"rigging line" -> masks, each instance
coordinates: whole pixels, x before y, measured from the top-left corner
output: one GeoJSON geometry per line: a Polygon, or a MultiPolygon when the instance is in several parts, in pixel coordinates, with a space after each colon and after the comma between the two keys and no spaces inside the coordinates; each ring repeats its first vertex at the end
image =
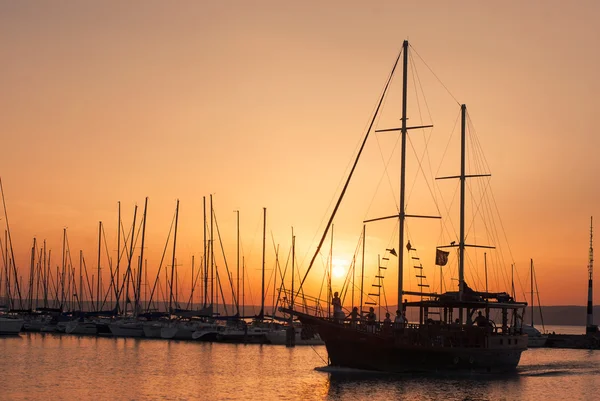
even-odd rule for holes
{"type": "MultiPolygon", "coordinates": [[[[508,241],[508,239],[502,218],[499,213],[499,211],[497,203],[492,189],[490,187],[490,195],[492,202],[493,205],[499,220],[501,229],[504,236],[511,259],[512,260],[514,260],[514,258],[510,244],[508,241]]],[[[472,123],[471,119],[469,115],[467,115],[468,120],[471,125],[472,123]]],[[[487,160],[484,155],[483,158],[487,166],[487,160]]]]}
{"type": "MultiPolygon", "coordinates": [[[[438,243],[442,243],[441,240],[443,239],[444,233],[448,235],[449,239],[455,239],[459,237],[458,232],[453,219],[450,217],[441,220],[442,229],[439,237],[438,238],[438,243]]],[[[449,204],[447,204],[444,197],[438,187],[440,194],[440,198],[445,209],[446,216],[451,216],[450,210],[455,203],[459,193],[460,181],[457,179],[451,199],[449,204]]]]}
{"type": "MultiPolygon", "coordinates": [[[[391,178],[388,172],[388,166],[390,165],[394,155],[394,151],[397,147],[400,137],[398,135],[392,151],[388,159],[387,164],[384,158],[380,143],[377,135],[375,135],[382,160],[384,167],[384,173],[381,177],[376,187],[375,192],[367,208],[365,215],[363,216],[363,220],[366,220],[369,211],[372,206],[374,201],[377,197],[377,193],[382,183],[384,177],[387,177],[390,188],[393,188],[393,185],[391,181],[391,178]]],[[[394,203],[398,212],[399,212],[399,200],[397,199],[395,194],[393,194],[394,203]]]]}
{"type": "Polygon", "coordinates": [[[410,199],[413,193],[417,180],[419,173],[422,173],[424,179],[430,194],[432,197],[435,205],[438,212],[440,211],[439,206],[436,201],[434,194],[434,190],[432,190],[432,186],[429,181],[427,177],[423,168],[422,161],[424,157],[425,153],[427,153],[427,144],[425,147],[423,154],[420,159],[414,144],[409,136],[408,140],[412,150],[417,159],[417,163],[418,167],[414,177],[412,185],[406,200],[407,206],[410,202],[410,199]]]}
{"type": "MultiPolygon", "coordinates": [[[[377,192],[378,192],[384,177],[387,177],[389,186],[390,188],[394,188],[388,171],[388,167],[392,160],[394,155],[394,151],[397,147],[401,137],[399,134],[397,137],[387,162],[385,160],[379,139],[379,135],[375,134],[375,138],[382,161],[384,168],[384,173],[381,177],[376,187],[375,192],[366,210],[363,220],[366,220],[369,211],[376,197],[377,192]]],[[[394,193],[393,197],[396,208],[399,213],[399,203],[394,193]]],[[[387,95],[384,99],[382,106],[382,111],[385,109],[387,101],[387,95]]],[[[378,126],[379,119],[380,117],[378,115],[375,126],[378,126]]]]}
{"type": "MultiPolygon", "coordinates": [[[[416,76],[416,81],[414,84],[416,89],[418,81],[419,86],[427,112],[427,114],[432,125],[434,125],[434,123],[430,108],[423,87],[418,70],[414,61],[414,58],[411,57],[411,62],[413,65],[414,76],[416,76]]],[[[433,134],[433,129],[432,127],[428,137],[425,136],[424,131],[422,131],[423,137],[425,144],[425,148],[426,150],[433,134]]],[[[427,158],[429,170],[431,174],[433,171],[432,164],[429,152],[427,152],[427,158]]],[[[423,118],[421,115],[421,108],[419,102],[419,114],[422,122],[423,118]]],[[[436,177],[432,177],[433,180],[436,177]]]]}
{"type": "MultiPolygon", "coordinates": [[[[383,100],[383,104],[379,104],[373,107],[370,115],[376,115],[375,125],[371,120],[371,124],[365,122],[362,132],[373,127],[378,125],[379,115],[375,114],[379,106],[383,111],[387,99],[387,95],[383,100]]],[[[319,223],[318,227],[322,226],[323,222],[324,222],[327,215],[327,210],[329,210],[334,202],[336,194],[344,181],[342,177],[338,183],[335,190],[332,195],[323,215],[319,223]]],[[[356,145],[354,149],[354,154],[361,148],[361,141],[359,140],[356,145]]],[[[306,258],[309,254],[309,250],[307,250],[302,258],[301,264],[304,264],[306,258]]],[[[344,170],[345,174],[350,168],[352,161],[350,160],[344,170]]],[[[316,231],[311,240],[309,244],[313,244],[318,234],[316,231]]],[[[385,94],[385,89],[381,92],[383,97],[385,94]]],[[[393,76],[392,79],[393,82],[393,76]]],[[[364,147],[364,141],[363,144],[364,147]]]]}
{"type": "MultiPolygon", "coordinates": [[[[411,137],[409,135],[408,139],[412,150],[418,162],[418,168],[415,174],[412,185],[406,200],[406,205],[408,205],[416,184],[419,173],[421,172],[436,206],[438,214],[440,210],[435,198],[434,192],[432,189],[424,169],[423,168],[423,159],[430,154],[428,152],[428,147],[432,134],[432,129],[429,133],[429,136],[425,135],[424,130],[421,130],[425,144],[421,156],[418,155],[411,137]]],[[[417,102],[417,107],[421,124],[423,124],[423,120],[420,101],[419,100],[418,91],[416,91],[415,70],[414,61],[411,57],[411,64],[414,67],[411,69],[417,102]]],[[[431,161],[428,156],[427,160],[431,161]]]]}
{"type": "Polygon", "coordinates": [[[454,124],[453,128],[452,128],[450,137],[449,137],[447,142],[439,164],[435,174],[436,176],[440,174],[439,173],[446,155],[450,147],[450,142],[451,142],[457,127],[459,119],[460,119],[461,111],[459,110],[458,114],[457,112],[457,117],[454,124]]]}
{"type": "Polygon", "coordinates": [[[312,258],[304,277],[301,282],[299,288],[302,288],[305,281],[321,248],[338,209],[344,196],[357,165],[371,130],[379,112],[379,110],[383,101],[389,85],[399,61],[402,52],[400,52],[393,67],[380,99],[374,115],[358,153],[352,168],[330,218],[313,257],[312,258]]]}
{"type": "MultiPolygon", "coordinates": [[[[154,294],[157,284],[159,281],[160,272],[161,272],[167,249],[169,242],[170,237],[173,230],[175,219],[175,215],[174,213],[173,218],[169,230],[161,258],[156,276],[155,281],[150,294],[149,300],[149,304],[152,302],[154,294]]],[[[149,306],[146,311],[149,312],[149,306]]]]}
{"type": "Polygon", "coordinates": [[[409,44],[409,45],[418,57],[429,70],[442,86],[454,100],[457,104],[461,104],[445,85],[441,80],[429,66],[420,55],[413,46],[409,44]]]}

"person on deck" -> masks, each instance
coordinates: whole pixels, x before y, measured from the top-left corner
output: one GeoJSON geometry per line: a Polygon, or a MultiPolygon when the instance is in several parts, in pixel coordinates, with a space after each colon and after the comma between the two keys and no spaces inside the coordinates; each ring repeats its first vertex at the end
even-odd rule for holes
{"type": "Polygon", "coordinates": [[[386,316],[383,322],[383,328],[385,332],[389,332],[391,328],[391,323],[390,313],[386,313],[385,316],[386,316]]]}
{"type": "Polygon", "coordinates": [[[487,327],[488,325],[488,319],[484,316],[483,316],[481,311],[479,311],[478,314],[479,315],[475,318],[474,323],[475,324],[479,327],[487,327]]]}
{"type": "Polygon", "coordinates": [[[407,320],[404,314],[399,310],[397,310],[394,322],[394,327],[395,329],[399,329],[405,327],[407,322],[407,320]]]}
{"type": "Polygon", "coordinates": [[[367,316],[367,331],[374,334],[375,330],[376,320],[376,315],[373,307],[370,307],[369,312],[367,316]]]}
{"type": "Polygon", "coordinates": [[[355,306],[347,317],[348,318],[349,318],[351,323],[350,324],[352,328],[356,329],[357,327],[358,322],[360,319],[360,317],[357,306],[356,308],[355,306]]]}
{"type": "Polygon", "coordinates": [[[342,306],[340,298],[338,292],[335,292],[333,297],[332,302],[334,313],[334,320],[339,323],[342,323],[345,317],[345,315],[342,310],[342,306]]]}

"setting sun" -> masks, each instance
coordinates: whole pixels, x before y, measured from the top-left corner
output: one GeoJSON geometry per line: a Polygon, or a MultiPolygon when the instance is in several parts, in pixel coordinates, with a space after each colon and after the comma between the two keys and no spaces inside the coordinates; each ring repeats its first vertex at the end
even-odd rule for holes
{"type": "Polygon", "coordinates": [[[346,266],[348,266],[348,261],[347,261],[343,259],[336,259],[334,258],[332,262],[332,276],[335,278],[341,278],[345,276],[347,270],[346,266]]]}

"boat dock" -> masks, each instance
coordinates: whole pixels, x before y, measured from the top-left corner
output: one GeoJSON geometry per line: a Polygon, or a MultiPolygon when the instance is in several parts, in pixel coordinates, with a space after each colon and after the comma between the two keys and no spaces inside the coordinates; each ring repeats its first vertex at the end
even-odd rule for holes
{"type": "Polygon", "coordinates": [[[547,348],[557,348],[580,349],[600,349],[600,334],[594,334],[549,334],[545,346],[547,348]]]}

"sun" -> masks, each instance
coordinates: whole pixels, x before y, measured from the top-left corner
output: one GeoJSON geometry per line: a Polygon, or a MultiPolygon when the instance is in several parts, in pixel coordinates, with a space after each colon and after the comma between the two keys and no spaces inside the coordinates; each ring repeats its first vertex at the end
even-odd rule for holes
{"type": "Polygon", "coordinates": [[[344,277],[345,273],[345,271],[344,267],[340,266],[334,266],[332,269],[332,273],[333,277],[338,278],[344,277]]]}
{"type": "Polygon", "coordinates": [[[335,278],[341,278],[345,276],[346,274],[346,267],[348,263],[346,260],[340,259],[336,259],[334,258],[332,262],[332,276],[335,278]]]}

